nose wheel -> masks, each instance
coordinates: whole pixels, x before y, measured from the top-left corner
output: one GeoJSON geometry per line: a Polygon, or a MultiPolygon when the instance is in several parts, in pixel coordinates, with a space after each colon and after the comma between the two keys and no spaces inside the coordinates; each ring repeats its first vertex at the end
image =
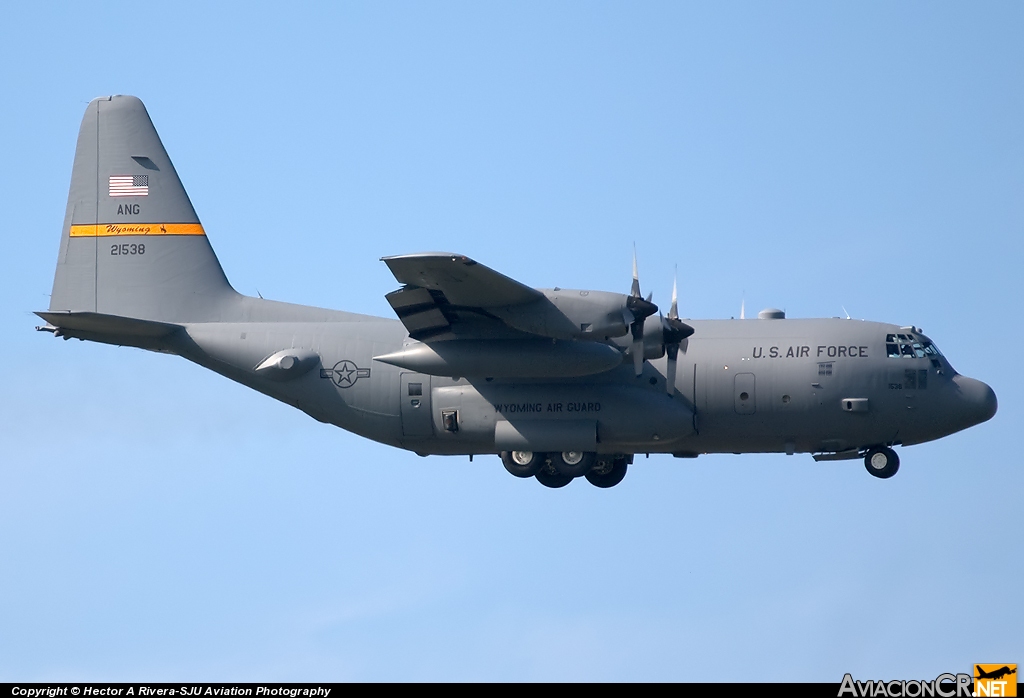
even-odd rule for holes
{"type": "Polygon", "coordinates": [[[872,476],[883,479],[888,479],[897,473],[900,464],[899,457],[893,449],[886,447],[876,447],[868,451],[865,457],[865,466],[867,470],[872,476]]]}

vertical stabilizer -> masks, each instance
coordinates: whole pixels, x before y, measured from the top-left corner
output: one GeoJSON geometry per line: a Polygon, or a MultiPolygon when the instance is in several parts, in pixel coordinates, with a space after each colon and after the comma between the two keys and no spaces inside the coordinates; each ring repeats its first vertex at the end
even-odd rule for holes
{"type": "Polygon", "coordinates": [[[142,102],[132,95],[97,98],[89,104],[79,134],[50,307],[51,311],[95,312],[109,315],[173,323],[216,321],[227,303],[235,297],[198,218],[142,102]]]}

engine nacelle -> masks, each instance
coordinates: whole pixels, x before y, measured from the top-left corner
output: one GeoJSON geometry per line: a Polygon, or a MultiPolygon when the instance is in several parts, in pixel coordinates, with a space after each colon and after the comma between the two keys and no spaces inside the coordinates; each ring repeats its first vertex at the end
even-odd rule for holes
{"type": "Polygon", "coordinates": [[[619,350],[605,343],[576,341],[563,341],[539,338],[522,340],[457,340],[412,344],[399,351],[373,358],[378,361],[425,374],[456,377],[539,378],[576,377],[605,372],[621,364],[622,356],[619,350]]]}

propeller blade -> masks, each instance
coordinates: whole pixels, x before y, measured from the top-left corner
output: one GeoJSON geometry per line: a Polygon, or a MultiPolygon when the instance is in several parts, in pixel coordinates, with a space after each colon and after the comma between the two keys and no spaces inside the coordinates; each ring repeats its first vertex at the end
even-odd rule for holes
{"type": "Polygon", "coordinates": [[[666,383],[666,388],[668,395],[672,396],[675,392],[675,385],[677,362],[679,347],[678,343],[666,344],[666,351],[668,356],[667,360],[666,383]]]}
{"type": "Polygon", "coordinates": [[[668,317],[662,319],[662,334],[667,356],[666,369],[666,389],[669,396],[674,396],[676,388],[675,384],[677,369],[678,355],[681,343],[694,333],[694,328],[678,319],[678,301],[677,274],[674,274],[671,304],[668,317]]]}
{"type": "Polygon", "coordinates": [[[643,333],[643,319],[638,319],[630,327],[633,341],[630,349],[633,359],[635,374],[638,378],[642,373],[642,366],[644,358],[643,333]]]}
{"type": "Polygon", "coordinates": [[[674,273],[672,294],[671,301],[671,305],[668,316],[669,319],[678,319],[678,309],[677,286],[677,279],[674,273]]]}
{"type": "Polygon", "coordinates": [[[640,287],[639,283],[636,251],[634,243],[632,273],[632,286],[630,295],[637,298],[641,297],[640,287]]]}
{"type": "Polygon", "coordinates": [[[666,388],[669,395],[674,395],[678,353],[682,342],[694,333],[694,328],[676,318],[662,318],[662,335],[667,357],[666,388]]]}
{"type": "Polygon", "coordinates": [[[634,243],[633,258],[633,270],[632,285],[630,294],[626,299],[626,308],[632,316],[632,321],[629,326],[632,337],[631,351],[636,375],[638,377],[642,374],[644,355],[644,349],[643,340],[645,319],[658,312],[658,306],[652,302],[653,294],[649,294],[645,300],[642,296],[639,281],[636,251],[634,243]]]}

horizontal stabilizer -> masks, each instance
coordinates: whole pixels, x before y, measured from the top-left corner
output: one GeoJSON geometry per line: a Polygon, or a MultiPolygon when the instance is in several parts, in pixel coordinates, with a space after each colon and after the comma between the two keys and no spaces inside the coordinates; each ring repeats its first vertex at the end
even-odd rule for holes
{"type": "Polygon", "coordinates": [[[93,312],[37,311],[36,314],[51,325],[57,337],[87,339],[105,343],[159,350],[166,346],[166,342],[181,327],[174,324],[109,315],[93,312]]]}

